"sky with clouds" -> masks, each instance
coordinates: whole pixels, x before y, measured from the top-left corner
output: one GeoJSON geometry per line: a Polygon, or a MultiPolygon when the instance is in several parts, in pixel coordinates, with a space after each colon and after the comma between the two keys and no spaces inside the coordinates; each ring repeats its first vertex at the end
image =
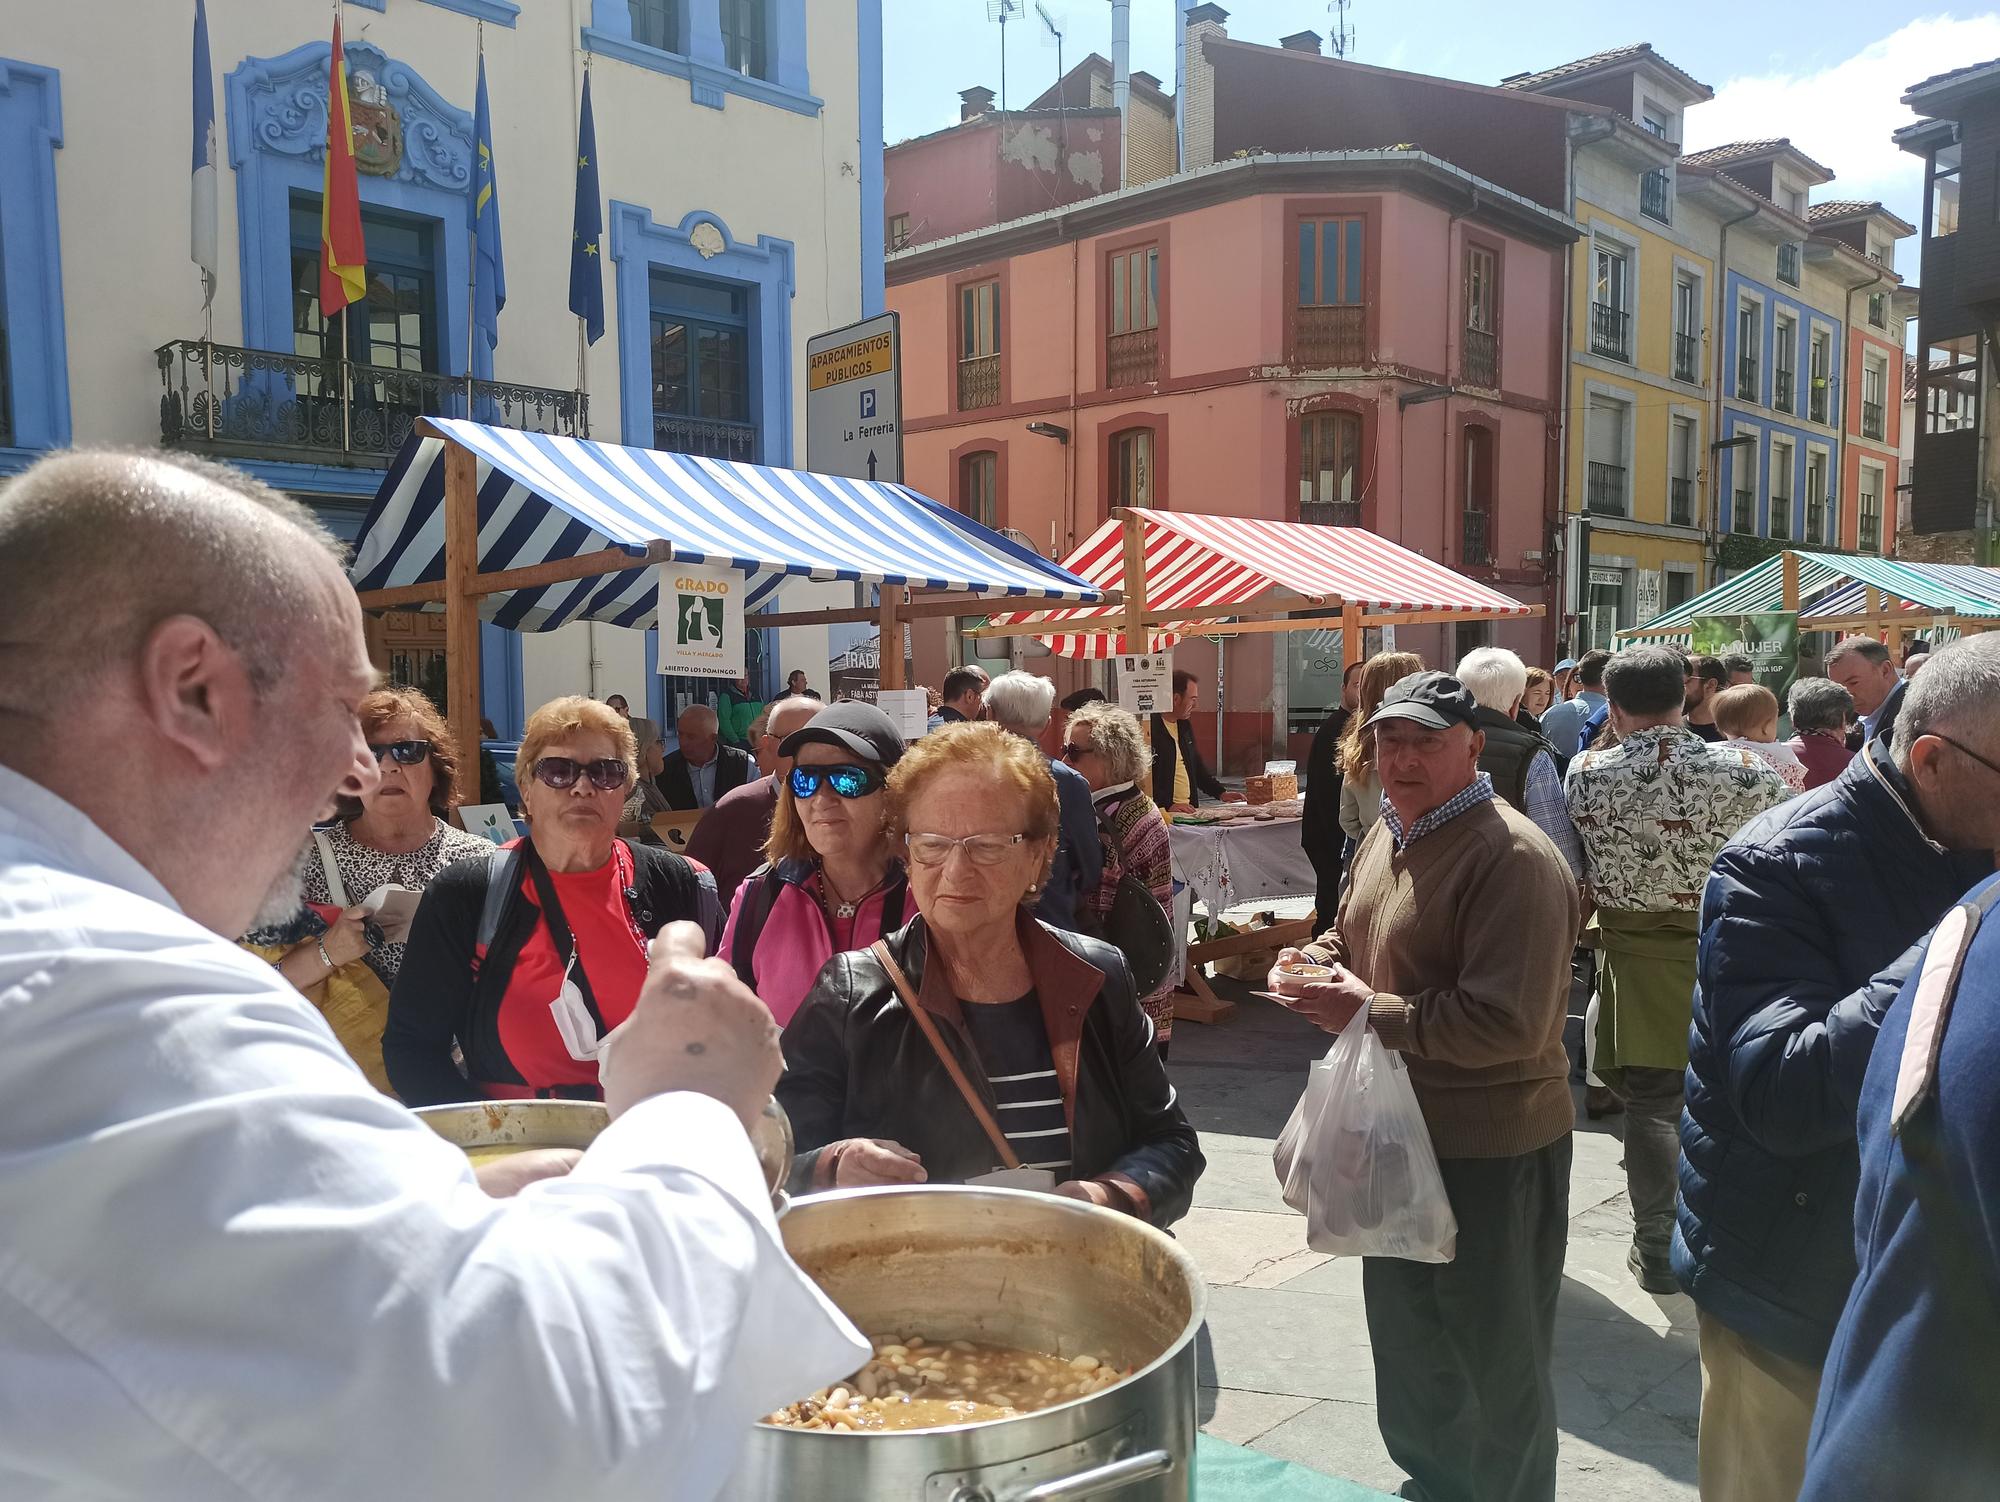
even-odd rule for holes
{"type": "MultiPolygon", "coordinates": [[[[1716,90],[1716,99],[1689,111],[1685,144],[1692,149],[1750,137],[1784,136],[1837,174],[1816,196],[1878,198],[1913,223],[1920,217],[1921,164],[1889,143],[1890,132],[1913,117],[1897,100],[1908,86],[1932,74],[2000,55],[2000,11],[1972,6],[1934,10],[1853,0],[1779,4],[1763,0],[1684,0],[1674,5],[1611,6],[1568,0],[1504,7],[1470,1],[1351,0],[1356,61],[1483,82],[1641,40],[1716,90]]],[[[885,131],[892,142],[952,123],[963,87],[1000,85],[1000,28],[986,19],[987,0],[885,0],[885,131]]],[[[1057,77],[1056,52],[1030,0],[1027,17],[1006,27],[1007,94],[1019,108],[1057,77]]],[[[1328,0],[1237,0],[1226,26],[1232,38],[1268,43],[1297,30],[1330,31],[1328,0]]],[[[1133,64],[1173,86],[1174,0],[1133,0],[1133,64]]],[[[1092,51],[1109,54],[1110,10],[1105,0],[1042,0],[1065,34],[1065,66],[1092,51]]],[[[1914,247],[1905,244],[1906,271],[1914,273],[1914,247]]]]}

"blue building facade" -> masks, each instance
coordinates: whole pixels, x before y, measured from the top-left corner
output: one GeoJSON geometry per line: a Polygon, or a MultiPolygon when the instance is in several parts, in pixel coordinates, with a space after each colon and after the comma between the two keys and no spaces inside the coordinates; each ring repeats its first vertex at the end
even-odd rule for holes
{"type": "Polygon", "coordinates": [[[1757,279],[1734,267],[1725,271],[1719,378],[1724,397],[1717,455],[1718,526],[1725,532],[1796,543],[1822,542],[1840,469],[1841,384],[1839,379],[1845,330],[1841,318],[1811,304],[1802,288],[1757,279]],[[1807,535],[1810,520],[1821,521],[1819,536],[1807,535]]]}

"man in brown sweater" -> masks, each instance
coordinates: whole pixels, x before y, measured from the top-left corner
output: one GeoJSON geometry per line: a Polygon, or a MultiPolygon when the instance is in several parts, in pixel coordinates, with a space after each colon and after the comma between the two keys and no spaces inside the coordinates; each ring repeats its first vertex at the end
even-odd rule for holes
{"type": "Polygon", "coordinates": [[[1382,1043],[1404,1054],[1458,1224],[1455,1260],[1439,1265],[1370,1257],[1364,1267],[1364,1296],[1376,1366],[1378,1418],[1388,1452],[1413,1478],[1404,1495],[1444,1502],[1545,1502],[1554,1496],[1557,1445],[1550,1356],[1566,1243],[1573,1110],[1563,1040],[1572,947],[1580,918],[1577,886],[1557,849],[1531,821],[1501,801],[1477,766],[1483,743],[1474,696],[1448,674],[1426,671],[1396,683],[1370,721],[1383,788],[1383,815],[1355,852],[1350,885],[1334,927],[1305,949],[1282,953],[1271,985],[1321,1028],[1336,1033],[1363,1007],[1382,1043]],[[1302,984],[1282,967],[1298,958],[1336,967],[1331,981],[1302,984]]]}

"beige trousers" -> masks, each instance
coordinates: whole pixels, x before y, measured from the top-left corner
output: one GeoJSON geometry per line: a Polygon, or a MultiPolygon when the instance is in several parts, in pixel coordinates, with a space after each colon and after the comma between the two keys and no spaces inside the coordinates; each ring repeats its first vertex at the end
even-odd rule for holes
{"type": "Polygon", "coordinates": [[[1702,1388],[1698,1453],[1700,1502],[1795,1502],[1803,1481],[1807,1445],[1820,1381],[1821,1370],[1775,1354],[1701,1312],[1698,1317],[1702,1388]]]}

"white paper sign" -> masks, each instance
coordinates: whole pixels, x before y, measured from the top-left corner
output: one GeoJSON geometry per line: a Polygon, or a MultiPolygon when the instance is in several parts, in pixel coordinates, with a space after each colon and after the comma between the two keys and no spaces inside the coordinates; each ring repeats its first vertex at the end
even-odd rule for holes
{"type": "Polygon", "coordinates": [[[1171,712],[1172,688],[1172,659],[1166,655],[1126,655],[1117,658],[1119,706],[1136,716],[1171,712]]]}
{"type": "Polygon", "coordinates": [[[464,828],[469,833],[498,845],[516,837],[517,831],[514,819],[504,804],[461,806],[458,812],[464,828]]]}
{"type": "Polygon", "coordinates": [[[736,679],[745,671],[743,603],[748,577],[734,570],[670,561],[658,566],[659,673],[736,679]]]}
{"type": "Polygon", "coordinates": [[[906,743],[921,739],[928,727],[928,699],[924,689],[879,690],[875,703],[896,726],[906,743]]]}

